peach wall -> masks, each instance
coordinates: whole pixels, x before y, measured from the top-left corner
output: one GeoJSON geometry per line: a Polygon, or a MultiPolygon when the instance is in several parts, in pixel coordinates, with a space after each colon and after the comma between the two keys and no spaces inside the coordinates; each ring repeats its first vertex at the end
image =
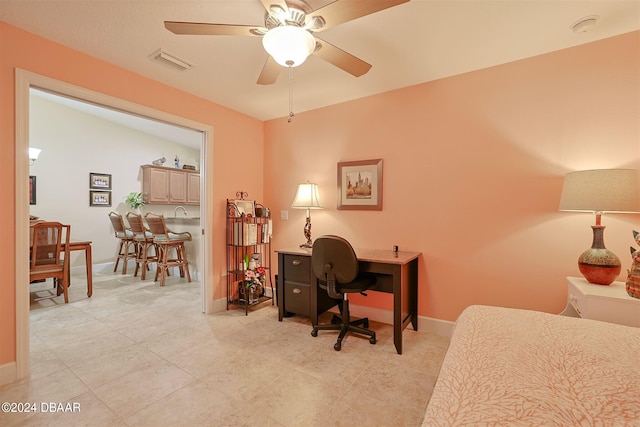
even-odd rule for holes
{"type": "MultiPolygon", "coordinates": [[[[290,209],[298,182],[318,182],[324,210],[312,212],[313,235],[342,234],[356,246],[389,249],[394,245],[420,252],[419,315],[452,321],[469,304],[489,304],[559,313],[566,304],[566,276],[578,275],[577,256],[591,244],[593,215],[557,212],[564,173],[572,170],[615,167],[640,168],[640,32],[634,32],[598,42],[295,115],[291,124],[280,118],[265,123],[265,198],[275,215],[273,249],[301,244],[305,212],[290,209]],[[383,158],[384,206],[381,212],[337,211],[336,162],[383,158]],[[280,210],[289,210],[289,221],[279,221],[280,210]]],[[[631,230],[640,228],[640,217],[632,215],[606,215],[606,245],[621,257],[624,272],[630,265],[629,246],[633,243],[631,230]]],[[[371,294],[359,303],[390,309],[390,297],[371,294]]]]}
{"type": "Polygon", "coordinates": [[[15,164],[15,69],[19,68],[115,97],[163,111],[214,127],[214,147],[209,152],[209,164],[213,164],[214,187],[206,190],[207,196],[213,199],[214,213],[213,248],[214,277],[208,279],[214,281],[214,299],[223,298],[227,290],[221,279],[225,269],[224,232],[214,232],[224,229],[225,198],[234,196],[236,191],[242,189],[258,200],[262,199],[263,153],[263,123],[257,120],[120,68],[0,22],[0,134],[0,141],[5,162],[0,171],[0,198],[5,204],[0,213],[0,223],[5,225],[4,236],[5,242],[0,248],[0,269],[4,273],[0,284],[0,366],[15,360],[15,257],[14,253],[15,235],[12,231],[15,223],[15,164]],[[238,158],[239,148],[243,154],[243,163],[238,158]],[[243,167],[247,162],[256,165],[252,168],[243,167]]]}

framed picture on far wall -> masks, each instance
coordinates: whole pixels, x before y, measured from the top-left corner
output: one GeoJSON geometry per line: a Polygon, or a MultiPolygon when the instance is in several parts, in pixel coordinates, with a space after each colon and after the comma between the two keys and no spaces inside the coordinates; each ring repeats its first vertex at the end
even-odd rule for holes
{"type": "Polygon", "coordinates": [[[338,203],[337,208],[340,210],[382,210],[382,159],[374,159],[372,160],[342,162],[338,163],[338,174],[337,178],[338,186],[338,203]]]}
{"type": "Polygon", "coordinates": [[[98,189],[111,190],[112,186],[111,181],[111,174],[90,173],[90,189],[98,189]]]}
{"type": "Polygon", "coordinates": [[[29,176],[29,204],[32,205],[36,205],[36,176],[29,176]]]}
{"type": "Polygon", "coordinates": [[[111,191],[90,191],[90,206],[102,206],[111,207],[111,191]]]}

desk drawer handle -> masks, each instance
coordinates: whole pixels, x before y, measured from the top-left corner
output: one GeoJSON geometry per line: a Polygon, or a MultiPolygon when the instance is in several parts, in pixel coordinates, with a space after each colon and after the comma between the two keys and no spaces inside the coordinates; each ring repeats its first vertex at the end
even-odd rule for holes
{"type": "Polygon", "coordinates": [[[301,261],[297,259],[296,259],[292,261],[292,264],[295,266],[299,266],[301,263],[301,261]]]}
{"type": "Polygon", "coordinates": [[[295,288],[292,290],[293,294],[298,294],[302,293],[302,290],[298,288],[295,288]]]}

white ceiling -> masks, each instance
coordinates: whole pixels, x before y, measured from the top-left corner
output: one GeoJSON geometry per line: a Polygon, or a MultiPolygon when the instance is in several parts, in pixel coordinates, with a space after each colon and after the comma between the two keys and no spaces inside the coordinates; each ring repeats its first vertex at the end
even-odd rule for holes
{"type": "Polygon", "coordinates": [[[179,144],[199,151],[204,138],[201,132],[128,113],[102,106],[51,93],[37,89],[30,88],[30,96],[36,96],[83,112],[117,124],[179,144]]]}
{"type": "MultiPolygon", "coordinates": [[[[356,78],[313,56],[294,71],[294,112],[299,112],[492,66],[578,45],[640,29],[640,0],[412,0],[407,3],[322,31],[321,38],[374,65],[363,77],[356,78]],[[599,15],[598,25],[589,32],[577,34],[570,29],[573,23],[588,15],[599,15]]],[[[263,25],[264,9],[259,0],[164,1],[158,0],[0,0],[0,20],[132,71],[262,120],[288,116],[289,108],[287,72],[283,70],[276,84],[269,86],[256,85],[256,80],[267,57],[259,38],[234,36],[178,36],[164,29],[163,20],[263,25]],[[178,71],[148,58],[160,48],[194,65],[189,71],[178,71]]],[[[325,4],[329,0],[307,0],[314,9],[325,4]]]]}

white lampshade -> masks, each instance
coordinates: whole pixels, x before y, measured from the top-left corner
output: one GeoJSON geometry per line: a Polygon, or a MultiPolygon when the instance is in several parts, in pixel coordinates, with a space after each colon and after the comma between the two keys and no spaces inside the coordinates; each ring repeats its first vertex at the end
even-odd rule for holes
{"type": "Polygon", "coordinates": [[[276,27],[268,31],[263,37],[263,45],[265,49],[275,60],[279,64],[285,67],[296,67],[302,64],[315,48],[315,40],[309,31],[297,26],[288,25],[276,27]]]}
{"type": "Polygon", "coordinates": [[[295,198],[293,203],[291,206],[292,208],[301,209],[322,209],[322,206],[320,205],[318,188],[317,184],[311,183],[302,183],[304,184],[299,184],[295,198]]]}
{"type": "Polygon", "coordinates": [[[31,162],[33,162],[38,159],[41,149],[36,148],[32,147],[29,147],[29,158],[31,162]]]}
{"type": "Polygon", "coordinates": [[[560,211],[593,212],[640,213],[640,170],[632,169],[604,169],[600,170],[587,170],[568,173],[565,177],[559,208],[560,211]]]}

